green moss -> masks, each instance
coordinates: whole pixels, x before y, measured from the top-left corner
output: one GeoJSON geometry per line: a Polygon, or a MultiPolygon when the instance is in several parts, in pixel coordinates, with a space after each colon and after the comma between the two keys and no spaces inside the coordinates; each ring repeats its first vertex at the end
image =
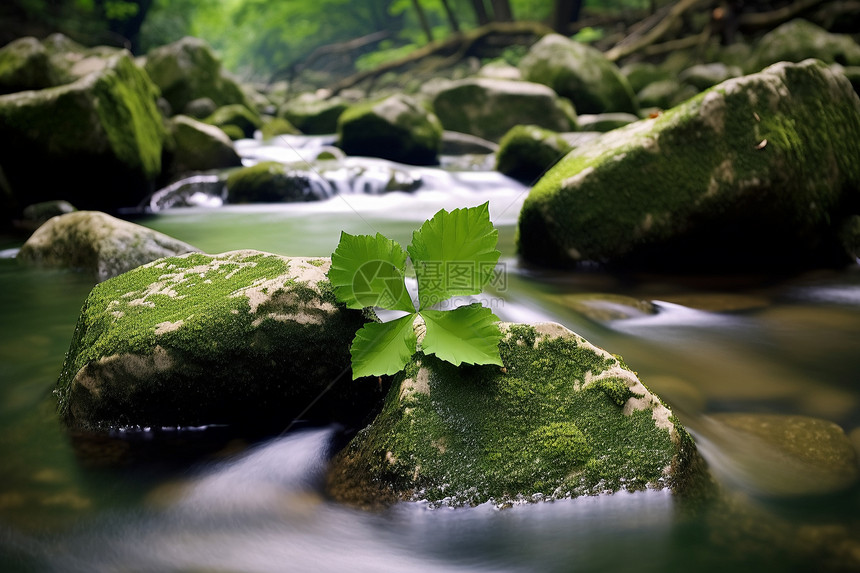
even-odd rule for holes
{"type": "Polygon", "coordinates": [[[441,142],[442,128],[435,116],[420,106],[417,102],[406,96],[393,96],[381,101],[356,104],[343,112],[338,121],[339,146],[349,155],[369,155],[411,164],[433,164],[437,162],[441,142]]]}
{"type": "Polygon", "coordinates": [[[239,203],[302,201],[311,199],[309,176],[301,172],[294,172],[281,163],[272,161],[264,161],[252,166],[236,170],[229,175],[227,181],[228,197],[230,202],[239,203]]]}
{"type": "Polygon", "coordinates": [[[513,128],[507,132],[501,140],[496,160],[496,169],[502,173],[514,178],[529,182],[534,181],[573,148],[557,133],[534,126],[521,125],[513,128]]]}
{"type": "Polygon", "coordinates": [[[569,154],[544,176],[532,190],[522,210],[518,239],[520,251],[529,259],[555,263],[589,260],[601,262],[620,261],[629,256],[650,257],[649,249],[658,245],[669,253],[696,244],[704,260],[711,254],[719,262],[719,248],[738,260],[778,250],[786,237],[804,233],[809,242],[802,246],[812,252],[827,236],[830,216],[845,190],[860,180],[860,166],[853,159],[860,151],[856,142],[860,129],[856,103],[844,106],[835,101],[851,103],[844,91],[851,89],[828,80],[834,74],[818,63],[786,68],[771,75],[747,76],[715,87],[654,119],[644,120],[609,133],[569,154]],[[833,104],[823,104],[821,93],[831,94],[833,104]],[[790,85],[790,98],[777,94],[790,85]]]}
{"type": "MultiPolygon", "coordinates": [[[[370,427],[358,435],[336,461],[334,493],[339,496],[338,482],[362,483],[355,475],[365,475],[364,483],[387,484],[382,493],[394,498],[421,499],[435,503],[478,504],[490,500],[502,503],[539,494],[553,498],[591,494],[624,488],[634,490],[665,482],[664,469],[671,465],[679,449],[667,430],[656,427],[650,408],[624,415],[619,402],[624,392],[612,377],[583,387],[587,378],[619,364],[615,359],[601,353],[576,336],[541,339],[533,326],[514,325],[499,346],[506,372],[492,366],[454,366],[420,354],[393,383],[382,412],[370,427]]],[[[681,441],[689,445],[689,437],[680,429],[681,441]]],[[[344,493],[345,499],[353,497],[355,489],[344,493]]],[[[368,487],[369,492],[379,495],[379,488],[368,487]]]]}
{"type": "Polygon", "coordinates": [[[253,137],[255,131],[263,125],[262,121],[258,115],[245,106],[240,104],[233,104],[218,108],[212,115],[203,120],[205,122],[223,129],[228,126],[236,127],[240,129],[244,137],[253,137]]]}

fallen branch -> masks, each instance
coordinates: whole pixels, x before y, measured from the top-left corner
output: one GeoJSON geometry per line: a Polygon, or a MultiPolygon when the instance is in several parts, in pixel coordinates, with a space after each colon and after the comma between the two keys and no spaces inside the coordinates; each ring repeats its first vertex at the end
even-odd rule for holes
{"type": "Polygon", "coordinates": [[[774,27],[795,17],[803,12],[823,3],[826,0],[799,0],[779,9],[767,12],[755,13],[742,13],[739,19],[739,27],[750,30],[768,28],[774,27]]]}
{"type": "Polygon", "coordinates": [[[635,41],[623,41],[605,53],[606,57],[613,62],[632,54],[656,42],[677,23],[685,12],[703,0],[681,0],[673,5],[669,13],[656,24],[648,33],[643,35],[635,41]]]}
{"type": "Polygon", "coordinates": [[[414,64],[425,58],[432,57],[444,57],[446,65],[451,65],[464,57],[480,42],[493,35],[510,36],[530,35],[540,37],[553,33],[552,29],[545,25],[537,22],[494,22],[464,33],[457,34],[442,42],[434,42],[416,50],[405,57],[389,62],[384,63],[371,70],[365,70],[343,79],[328,87],[331,95],[335,95],[342,91],[365,81],[374,79],[388,72],[400,69],[414,64]]]}
{"type": "Polygon", "coordinates": [[[279,70],[272,74],[270,83],[275,82],[278,78],[286,76],[291,80],[305,69],[309,68],[317,61],[327,56],[334,54],[341,54],[348,53],[372,44],[377,43],[390,36],[389,31],[380,31],[347,41],[321,46],[315,49],[306,57],[284,69],[279,70]]]}

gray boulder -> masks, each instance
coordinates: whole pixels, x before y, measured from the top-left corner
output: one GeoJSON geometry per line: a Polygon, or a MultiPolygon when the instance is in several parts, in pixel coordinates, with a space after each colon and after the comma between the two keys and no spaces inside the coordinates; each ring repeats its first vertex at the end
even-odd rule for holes
{"type": "Polygon", "coordinates": [[[377,157],[403,163],[418,165],[437,164],[442,136],[442,127],[436,116],[425,108],[415,99],[402,95],[395,95],[381,101],[356,104],[348,108],[338,119],[338,145],[346,154],[377,157]]]}
{"type": "Polygon", "coordinates": [[[70,268],[90,273],[100,282],[162,257],[196,251],[192,246],[156,231],[95,211],[76,211],[51,218],[34,232],[18,252],[17,259],[23,263],[52,268],[70,268]]]}
{"type": "Polygon", "coordinates": [[[231,139],[219,128],[183,115],[177,115],[170,119],[169,124],[170,130],[167,147],[165,171],[169,177],[174,178],[192,172],[241,166],[241,159],[235,149],[231,139]]]}
{"type": "Polygon", "coordinates": [[[626,112],[638,115],[638,105],[630,85],[616,65],[604,57],[603,53],[592,47],[572,40],[557,34],[549,34],[534,44],[520,63],[520,67],[526,80],[543,84],[550,87],[561,96],[571,100],[577,112],[589,114],[608,112],[626,112]]]}
{"type": "Polygon", "coordinates": [[[0,49],[0,94],[10,93],[27,90],[37,90],[55,86],[62,83],[58,73],[51,61],[48,53],[44,46],[34,37],[24,37],[13,41],[0,49]]]}
{"type": "Polygon", "coordinates": [[[684,269],[703,268],[743,269],[784,268],[843,263],[848,259],[837,235],[853,204],[857,206],[860,178],[860,101],[845,77],[819,61],[810,60],[799,64],[779,63],[757,74],[729,80],[658,116],[613,131],[571,152],[534,186],[524,204],[519,220],[519,250],[526,259],[552,265],[570,265],[588,261],[635,267],[684,269]]]}
{"type": "Polygon", "coordinates": [[[684,84],[676,79],[668,79],[650,83],[637,94],[640,105],[644,108],[649,108],[653,107],[663,109],[668,109],[699,93],[694,87],[684,84]]]}
{"type": "Polygon", "coordinates": [[[688,84],[693,87],[698,91],[702,91],[729,79],[743,75],[743,71],[738,66],[729,66],[724,63],[717,62],[713,63],[695,65],[685,69],[678,75],[678,79],[682,82],[688,84]]]}
{"type": "Polygon", "coordinates": [[[135,204],[148,193],[160,172],[164,129],[156,104],[157,90],[144,72],[137,67],[126,51],[103,60],[102,68],[72,83],[48,89],[21,92],[0,96],[0,167],[19,207],[27,204],[57,198],[58,189],[62,189],[62,197],[82,208],[108,209],[135,204]]]}
{"type": "Polygon", "coordinates": [[[350,380],[350,340],[366,320],[360,311],[347,310],[336,303],[325,275],[331,260],[320,258],[291,258],[255,251],[237,251],[216,255],[194,254],[160,259],[95,286],[83,308],[57,387],[60,416],[70,427],[91,430],[133,425],[160,427],[212,424],[245,424],[283,430],[295,417],[356,424],[365,417],[380,397],[376,378],[364,384],[350,380]]]}
{"type": "Polygon", "coordinates": [[[205,97],[211,98],[219,107],[234,104],[240,104],[251,110],[255,109],[248,99],[237,81],[226,73],[209,45],[202,38],[186,37],[173,43],[156,48],[147,54],[145,60],[145,70],[160,89],[162,94],[174,110],[184,110],[187,105],[194,100],[205,97]]]}
{"type": "Polygon", "coordinates": [[[336,500],[364,507],[382,506],[399,500],[426,501],[433,505],[462,506],[490,502],[498,506],[611,492],[669,488],[680,492],[693,476],[697,451],[689,435],[659,398],[651,392],[621,360],[557,324],[545,323],[534,325],[504,325],[500,351],[505,366],[456,366],[419,353],[394,380],[379,415],[336,456],[329,471],[328,490],[336,500]]]}
{"type": "Polygon", "coordinates": [[[346,100],[336,97],[326,99],[318,97],[313,94],[303,94],[280,105],[277,116],[287,120],[304,134],[313,135],[323,135],[336,133],[340,116],[351,105],[346,100]]]}
{"type": "Polygon", "coordinates": [[[748,71],[758,71],[771,64],[782,61],[797,62],[810,58],[814,58],[829,64],[839,64],[843,66],[860,66],[860,46],[848,34],[834,34],[806,20],[796,19],[782,25],[763,36],[756,45],[750,60],[748,71]]]}
{"type": "Polygon", "coordinates": [[[569,102],[561,98],[547,86],[531,82],[486,78],[476,78],[452,82],[438,92],[433,99],[433,109],[446,129],[470,134],[493,141],[499,141],[503,135],[516,125],[529,124],[555,131],[571,131],[576,129],[576,114],[569,102]]]}

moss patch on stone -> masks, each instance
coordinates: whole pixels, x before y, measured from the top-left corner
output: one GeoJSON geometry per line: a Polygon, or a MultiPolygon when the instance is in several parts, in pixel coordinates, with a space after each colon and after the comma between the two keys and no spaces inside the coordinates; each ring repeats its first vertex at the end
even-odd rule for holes
{"type": "Polygon", "coordinates": [[[288,422],[315,398],[329,383],[345,378],[322,399],[323,418],[335,411],[352,422],[365,416],[377,398],[372,390],[360,384],[347,385],[350,339],[365,320],[359,312],[339,308],[325,278],[327,260],[320,264],[252,251],[240,251],[216,256],[197,254],[162,259],[96,285],[85,303],[56,389],[60,414],[71,426],[89,428],[132,424],[169,426],[210,423],[261,423],[279,419],[288,422]]]}
{"type": "Polygon", "coordinates": [[[675,423],[670,413],[618,359],[558,326],[554,332],[528,325],[511,325],[499,347],[506,369],[490,366],[454,366],[420,354],[393,383],[381,414],[337,456],[329,477],[329,489],[337,499],[365,506],[400,500],[417,500],[446,505],[474,505],[489,501],[501,505],[524,500],[553,499],[614,491],[667,487],[682,476],[694,448],[688,434],[675,423]]]}
{"type": "Polygon", "coordinates": [[[521,125],[513,128],[502,138],[496,158],[496,169],[501,173],[520,180],[530,182],[536,179],[573,148],[557,133],[531,125],[521,125]]]}
{"type": "Polygon", "coordinates": [[[860,165],[855,159],[860,153],[860,104],[846,79],[817,61],[797,65],[781,63],[757,75],[728,80],[658,117],[625,126],[571,152],[534,186],[521,211],[518,238],[520,252],[529,259],[559,266],[588,260],[605,263],[654,265],[681,268],[698,260],[713,266],[796,265],[817,257],[821,263],[831,253],[841,207],[860,184],[860,165]]]}

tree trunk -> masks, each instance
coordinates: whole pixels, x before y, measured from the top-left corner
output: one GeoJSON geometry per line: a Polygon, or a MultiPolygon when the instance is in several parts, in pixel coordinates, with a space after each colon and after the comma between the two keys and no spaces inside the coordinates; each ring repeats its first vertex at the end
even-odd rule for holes
{"type": "Polygon", "coordinates": [[[508,22],[513,21],[513,16],[509,0],[491,0],[491,4],[493,8],[493,20],[499,22],[508,22]]]}
{"type": "Polygon", "coordinates": [[[484,0],[472,0],[471,4],[475,13],[476,19],[480,27],[489,23],[490,21],[484,2],[484,0]]]}
{"type": "Polygon", "coordinates": [[[580,12],[582,6],[583,0],[554,0],[554,6],[552,26],[554,30],[563,35],[568,35],[570,23],[578,21],[580,12]]]}
{"type": "Polygon", "coordinates": [[[416,11],[422,29],[427,39],[428,44],[434,41],[432,30],[426,17],[426,15],[419,1],[420,0],[412,0],[412,3],[416,11]]]}
{"type": "Polygon", "coordinates": [[[451,28],[454,33],[458,33],[460,30],[459,22],[456,16],[450,5],[449,0],[441,0],[443,7],[445,11],[451,28]]]}

